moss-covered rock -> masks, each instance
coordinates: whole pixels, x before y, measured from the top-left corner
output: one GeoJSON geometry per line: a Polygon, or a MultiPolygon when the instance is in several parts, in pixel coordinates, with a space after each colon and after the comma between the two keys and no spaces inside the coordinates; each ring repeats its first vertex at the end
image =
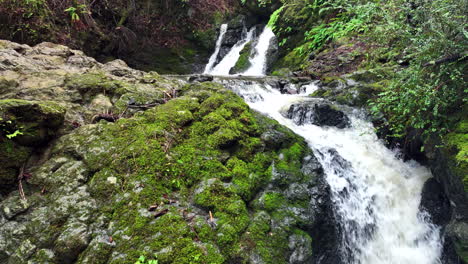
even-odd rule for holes
{"type": "Polygon", "coordinates": [[[352,80],[340,78],[341,77],[326,77],[321,81],[319,89],[313,92],[310,96],[313,97],[319,97],[338,102],[340,104],[368,108],[368,101],[376,97],[384,88],[389,82],[385,80],[371,83],[358,83],[352,80]]]}
{"type": "MultiPolygon", "coordinates": [[[[25,185],[26,195],[31,202],[29,211],[18,211],[22,218],[11,218],[15,225],[0,230],[0,250],[0,257],[7,259],[41,260],[51,263],[132,263],[141,255],[155,259],[162,263],[217,263],[262,261],[266,263],[288,263],[290,258],[299,259],[297,251],[300,247],[309,248],[311,241],[305,233],[312,217],[306,213],[310,196],[309,187],[313,186],[317,172],[303,172],[302,160],[311,153],[302,139],[276,122],[251,111],[241,98],[218,84],[207,82],[187,85],[179,90],[179,97],[126,119],[121,119],[113,123],[103,122],[84,125],[61,137],[50,152],[51,157],[43,164],[32,171],[33,176],[25,185]],[[25,253],[16,253],[8,250],[22,244],[26,237],[31,245],[24,245],[25,253]]],[[[102,96],[108,80],[97,77],[98,82],[67,82],[89,93],[95,86],[102,96]]],[[[122,88],[118,82],[110,85],[106,97],[122,88]]]]}
{"type": "Polygon", "coordinates": [[[240,54],[239,58],[234,66],[230,71],[229,73],[232,74],[241,73],[247,70],[251,65],[250,61],[249,59],[252,53],[252,42],[248,42],[240,52],[239,54],[240,54]]]}

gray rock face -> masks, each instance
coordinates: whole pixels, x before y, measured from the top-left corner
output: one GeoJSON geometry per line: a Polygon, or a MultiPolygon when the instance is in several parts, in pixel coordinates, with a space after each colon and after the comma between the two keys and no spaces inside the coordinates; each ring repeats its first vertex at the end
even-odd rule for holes
{"type": "MultiPolygon", "coordinates": [[[[85,56],[83,52],[52,43],[42,43],[33,47],[22,45],[0,39],[0,99],[16,99],[48,101],[54,102],[66,109],[65,122],[69,124],[83,125],[90,122],[93,116],[103,112],[123,112],[126,107],[128,100],[132,100],[139,104],[157,103],[165,96],[165,91],[181,87],[181,82],[160,77],[157,73],[147,73],[129,68],[121,59],[102,64],[92,58],[85,56]],[[96,103],[96,96],[101,101],[107,101],[105,105],[96,103]]],[[[135,113],[134,108],[127,109],[126,113],[135,113]]]]}

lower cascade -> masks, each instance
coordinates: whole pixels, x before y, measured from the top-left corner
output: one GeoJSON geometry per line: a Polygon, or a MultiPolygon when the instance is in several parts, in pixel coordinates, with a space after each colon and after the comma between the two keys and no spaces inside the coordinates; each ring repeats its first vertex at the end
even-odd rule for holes
{"type": "MultiPolygon", "coordinates": [[[[441,263],[440,258],[442,247],[439,228],[429,222],[424,212],[420,212],[419,207],[423,183],[432,176],[429,170],[413,161],[405,162],[398,158],[398,153],[390,150],[377,138],[371,123],[367,121],[362,111],[337,105],[322,107],[328,103],[320,99],[314,99],[306,96],[317,88],[313,83],[300,87],[301,94],[282,94],[265,83],[249,80],[218,79],[242,97],[254,109],[276,120],[305,138],[323,166],[330,192],[333,209],[339,231],[338,246],[340,263],[351,264],[378,264],[382,263],[409,264],[434,264],[441,263]],[[343,111],[347,116],[334,115],[347,125],[335,125],[331,123],[319,124],[320,114],[319,109],[328,109],[343,111]],[[302,105],[301,111],[296,110],[302,105]]],[[[329,261],[317,259],[317,263],[329,263],[329,261]]]]}

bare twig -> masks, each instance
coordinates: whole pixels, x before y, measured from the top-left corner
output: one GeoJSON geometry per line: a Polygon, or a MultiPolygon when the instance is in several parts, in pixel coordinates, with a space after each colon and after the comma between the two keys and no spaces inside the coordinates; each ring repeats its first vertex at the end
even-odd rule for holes
{"type": "Polygon", "coordinates": [[[423,66],[425,67],[438,65],[444,63],[457,61],[457,60],[461,59],[462,61],[468,59],[468,55],[467,57],[466,54],[459,54],[461,53],[453,55],[444,57],[435,61],[424,63],[423,66]]]}
{"type": "Polygon", "coordinates": [[[123,118],[121,117],[125,114],[129,107],[129,105],[127,105],[123,112],[118,116],[118,119],[123,118]]]}
{"type": "Polygon", "coordinates": [[[26,201],[27,200],[25,195],[24,192],[22,184],[22,181],[24,177],[24,171],[25,165],[24,165],[20,168],[20,172],[18,176],[19,190],[20,195],[21,199],[26,201]]]}

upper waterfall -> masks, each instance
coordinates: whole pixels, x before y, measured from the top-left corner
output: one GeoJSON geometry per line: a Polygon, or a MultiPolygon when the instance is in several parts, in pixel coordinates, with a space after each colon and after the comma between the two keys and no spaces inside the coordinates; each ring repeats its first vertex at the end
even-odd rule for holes
{"type": "Polygon", "coordinates": [[[216,43],[215,49],[214,53],[211,56],[208,63],[205,68],[204,71],[204,73],[209,73],[212,69],[216,61],[216,59],[219,53],[223,39],[228,27],[228,24],[222,24],[220,28],[220,33],[216,43]]]}
{"type": "Polygon", "coordinates": [[[208,74],[228,76],[240,58],[240,54],[249,42],[255,45],[251,49],[248,45],[249,67],[243,71],[245,72],[240,72],[241,75],[258,76],[263,76],[266,74],[268,57],[270,49],[273,44],[272,40],[275,36],[272,30],[269,26],[265,26],[261,34],[257,38],[256,33],[256,28],[259,26],[253,26],[246,35],[244,30],[243,36],[229,51],[221,60],[217,65],[215,60],[220,56],[220,51],[224,37],[228,28],[228,24],[222,24],[219,35],[216,43],[216,47],[205,68],[203,73],[208,74]]]}
{"type": "Polygon", "coordinates": [[[234,66],[239,58],[240,54],[240,52],[244,47],[247,43],[251,41],[255,33],[255,27],[253,27],[253,28],[249,30],[245,38],[244,38],[240,40],[235,44],[224,58],[210,71],[208,73],[216,75],[229,75],[230,68],[234,67],[234,66]]]}
{"type": "Polygon", "coordinates": [[[256,76],[264,76],[266,73],[266,68],[267,56],[268,50],[271,44],[271,40],[275,37],[275,35],[272,30],[269,26],[265,26],[264,30],[259,37],[257,45],[255,47],[255,56],[249,59],[251,66],[248,70],[243,73],[243,75],[256,76]]]}

